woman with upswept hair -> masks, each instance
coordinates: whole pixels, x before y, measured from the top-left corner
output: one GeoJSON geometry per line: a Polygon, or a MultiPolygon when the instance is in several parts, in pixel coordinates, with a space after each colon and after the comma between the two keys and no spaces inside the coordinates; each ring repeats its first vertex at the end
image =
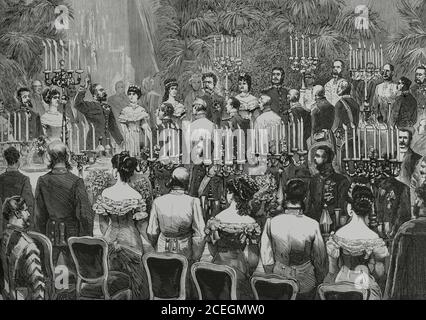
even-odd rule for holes
{"type": "Polygon", "coordinates": [[[208,221],[206,227],[206,234],[210,252],[213,258],[212,262],[216,264],[230,266],[237,272],[237,290],[238,298],[242,300],[252,299],[251,288],[250,290],[249,279],[251,275],[249,261],[251,255],[258,255],[258,244],[260,239],[261,231],[260,227],[253,217],[253,211],[251,205],[251,201],[258,190],[256,183],[248,176],[241,176],[227,181],[227,200],[230,206],[215,217],[208,221]]]}
{"type": "Polygon", "coordinates": [[[351,287],[365,289],[369,290],[369,300],[378,300],[382,299],[382,293],[377,281],[384,277],[386,269],[384,262],[385,258],[389,256],[389,253],[385,243],[376,232],[372,231],[368,226],[365,219],[371,214],[374,206],[374,197],[371,188],[364,184],[354,183],[349,190],[347,198],[347,211],[350,218],[350,222],[335,233],[332,234],[326,245],[329,258],[329,272],[323,283],[318,290],[325,286],[340,287],[338,286],[351,287]]]}

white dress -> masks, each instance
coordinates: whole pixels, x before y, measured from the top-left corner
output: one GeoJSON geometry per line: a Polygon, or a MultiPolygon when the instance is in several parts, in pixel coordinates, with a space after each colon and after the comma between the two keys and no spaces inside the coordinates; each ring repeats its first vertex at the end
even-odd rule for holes
{"type": "Polygon", "coordinates": [[[124,140],[125,150],[129,152],[131,156],[139,156],[141,148],[141,136],[142,138],[144,133],[148,138],[144,140],[149,141],[152,137],[151,130],[148,123],[149,119],[149,115],[142,106],[135,104],[130,104],[129,106],[123,109],[119,117],[119,121],[121,124],[124,140]]]}

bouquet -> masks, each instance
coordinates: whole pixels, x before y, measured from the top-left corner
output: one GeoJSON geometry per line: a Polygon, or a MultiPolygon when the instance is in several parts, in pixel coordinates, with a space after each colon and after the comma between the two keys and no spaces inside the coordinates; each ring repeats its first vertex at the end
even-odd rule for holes
{"type": "Polygon", "coordinates": [[[103,170],[97,170],[89,173],[89,174],[85,180],[85,184],[86,184],[88,190],[93,194],[93,198],[95,199],[99,196],[101,195],[104,190],[112,185],[113,180],[111,175],[110,172],[103,170]]]}
{"type": "Polygon", "coordinates": [[[34,147],[37,154],[42,158],[47,151],[47,141],[46,137],[42,136],[40,136],[34,143],[34,147]]]}

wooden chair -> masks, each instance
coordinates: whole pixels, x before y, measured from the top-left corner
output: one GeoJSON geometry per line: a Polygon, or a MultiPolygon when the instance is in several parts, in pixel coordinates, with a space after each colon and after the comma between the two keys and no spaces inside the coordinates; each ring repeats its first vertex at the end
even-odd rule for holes
{"type": "Polygon", "coordinates": [[[237,275],[235,270],[229,266],[219,265],[207,262],[197,262],[192,265],[191,270],[191,275],[197,291],[199,300],[237,300],[237,275]]]}
{"type": "Polygon", "coordinates": [[[276,275],[270,274],[272,275],[253,276],[250,281],[255,300],[296,300],[297,295],[299,291],[299,287],[296,281],[289,279],[276,275]]]}
{"type": "Polygon", "coordinates": [[[40,252],[40,258],[42,266],[42,272],[45,277],[46,287],[46,291],[45,300],[56,300],[55,277],[55,269],[53,261],[53,247],[51,242],[48,237],[42,234],[35,232],[30,231],[28,234],[36,245],[40,252]]]}
{"type": "Polygon", "coordinates": [[[144,255],[142,259],[145,270],[147,274],[149,288],[150,300],[186,300],[186,282],[188,267],[188,260],[182,255],[170,253],[149,253],[144,255]]]}
{"type": "Polygon", "coordinates": [[[338,283],[336,284],[323,284],[318,287],[318,293],[320,300],[368,300],[369,296],[369,289],[356,288],[353,284],[343,283],[338,283]]]}
{"type": "Polygon", "coordinates": [[[68,240],[68,244],[76,267],[77,275],[76,296],[78,300],[130,300],[132,297],[130,277],[122,272],[109,271],[108,260],[108,245],[106,241],[100,238],[84,237],[79,238],[73,237],[68,240]]]}

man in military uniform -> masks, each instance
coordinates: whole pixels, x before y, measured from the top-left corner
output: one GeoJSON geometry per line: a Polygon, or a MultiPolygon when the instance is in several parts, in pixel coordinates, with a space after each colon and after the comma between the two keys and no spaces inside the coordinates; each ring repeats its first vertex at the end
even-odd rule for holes
{"type": "Polygon", "coordinates": [[[344,62],[341,60],[335,60],[333,64],[332,76],[333,78],[324,86],[325,92],[325,97],[334,107],[336,104],[340,99],[340,98],[337,93],[337,89],[339,84],[343,79],[342,75],[344,67],[344,62]]]}
{"type": "Polygon", "coordinates": [[[311,114],[312,120],[312,136],[321,132],[324,130],[331,130],[334,120],[334,116],[335,112],[334,107],[327,99],[325,96],[325,88],[319,85],[314,87],[314,93],[316,102],[315,106],[312,110],[311,114]]]}
{"type": "Polygon", "coordinates": [[[397,84],[393,82],[394,66],[390,64],[384,64],[382,74],[384,82],[378,85],[377,85],[373,101],[372,112],[380,122],[381,119],[384,123],[388,124],[389,119],[389,105],[392,106],[393,105],[398,94],[398,89],[397,84]]]}
{"type": "Polygon", "coordinates": [[[336,173],[332,165],[335,156],[333,150],[327,146],[319,146],[316,151],[314,160],[316,167],[319,173],[313,176],[310,185],[310,198],[308,202],[308,210],[307,215],[317,221],[320,222],[322,211],[326,207],[330,215],[333,219],[335,209],[339,209],[344,210],[346,201],[346,196],[350,186],[350,182],[348,178],[342,174],[336,173]]]}
{"type": "Polygon", "coordinates": [[[3,298],[9,300],[44,300],[46,287],[45,280],[45,276],[42,272],[42,267],[40,253],[35,243],[27,233],[28,228],[30,224],[30,214],[24,199],[19,196],[6,199],[2,209],[4,219],[8,224],[3,234],[3,238],[0,253],[4,279],[3,298]]]}
{"type": "Polygon", "coordinates": [[[215,90],[218,80],[217,76],[213,73],[207,73],[202,75],[202,79],[204,87],[204,94],[201,98],[206,102],[207,106],[207,118],[213,122],[213,123],[219,127],[221,127],[221,123],[222,119],[225,115],[226,112],[225,107],[225,98],[216,93],[215,90]]]}
{"type": "Polygon", "coordinates": [[[70,172],[71,167],[68,161],[68,155],[67,148],[62,142],[52,142],[48,148],[48,155],[50,159],[49,167],[51,171],[45,175],[40,177],[38,181],[35,194],[36,204],[36,211],[35,224],[38,232],[44,234],[51,239],[53,246],[53,259],[55,264],[57,263],[61,254],[65,264],[68,268],[72,268],[73,264],[69,251],[67,242],[70,237],[91,236],[93,232],[93,225],[94,217],[92,209],[83,180],[70,172]]]}
{"type": "MultiPolygon", "coordinates": [[[[81,86],[75,100],[75,108],[85,116],[89,123],[93,124],[95,128],[95,142],[102,138],[101,144],[106,147],[107,139],[112,137],[118,145],[121,145],[123,141],[123,137],[119,129],[113,112],[110,106],[106,104],[107,98],[107,94],[104,88],[99,84],[90,84],[90,80],[86,79],[86,86],[81,86]],[[96,101],[84,101],[86,91],[90,86],[90,91],[96,101]]],[[[93,134],[93,130],[89,130],[87,138],[89,146],[87,147],[92,147],[90,144],[93,140],[92,136],[93,134]]],[[[96,149],[95,145],[92,150],[96,149]]]]}
{"type": "Polygon", "coordinates": [[[16,121],[17,127],[15,130],[17,137],[16,137],[18,141],[21,136],[21,140],[26,140],[26,118],[28,115],[28,126],[29,140],[32,141],[38,138],[43,135],[43,131],[40,116],[34,109],[30,97],[30,90],[27,88],[20,88],[17,93],[17,97],[20,104],[18,108],[16,108],[11,112],[15,112],[15,116],[17,116],[17,120],[15,121],[13,114],[10,119],[13,127],[14,127],[16,121]],[[20,120],[20,126],[19,123],[19,118],[20,120]]]}
{"type": "Polygon", "coordinates": [[[420,66],[416,69],[415,78],[415,83],[411,88],[411,92],[414,97],[417,101],[418,109],[418,114],[419,118],[423,116],[424,116],[424,111],[426,107],[426,66],[420,66]]]}
{"type": "Polygon", "coordinates": [[[279,115],[285,123],[289,122],[289,116],[288,112],[290,107],[287,99],[288,93],[288,88],[283,86],[285,74],[284,69],[280,67],[276,67],[272,70],[271,81],[273,85],[261,91],[271,98],[271,107],[272,111],[279,115]]]}

